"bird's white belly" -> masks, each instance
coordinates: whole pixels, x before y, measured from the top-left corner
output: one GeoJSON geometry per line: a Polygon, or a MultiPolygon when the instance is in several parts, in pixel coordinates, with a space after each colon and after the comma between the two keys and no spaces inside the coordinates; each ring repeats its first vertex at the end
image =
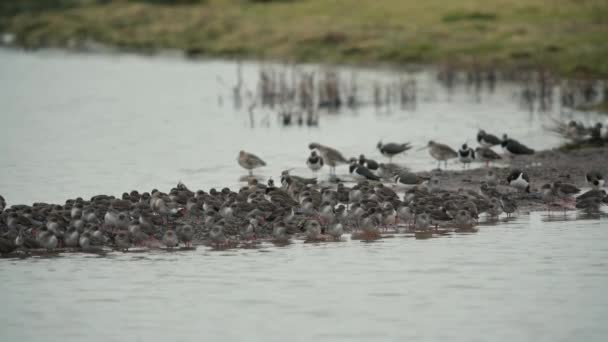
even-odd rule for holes
{"type": "Polygon", "coordinates": [[[510,182],[510,185],[517,188],[522,189],[523,189],[527,188],[528,184],[524,179],[520,177],[520,178],[514,180],[510,182]]]}

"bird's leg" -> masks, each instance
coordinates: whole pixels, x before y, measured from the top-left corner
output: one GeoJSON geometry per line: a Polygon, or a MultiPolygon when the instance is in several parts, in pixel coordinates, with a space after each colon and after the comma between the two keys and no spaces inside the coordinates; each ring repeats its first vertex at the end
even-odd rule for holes
{"type": "Polygon", "coordinates": [[[253,174],[252,170],[249,170],[249,176],[252,177],[253,175],[253,174]]]}

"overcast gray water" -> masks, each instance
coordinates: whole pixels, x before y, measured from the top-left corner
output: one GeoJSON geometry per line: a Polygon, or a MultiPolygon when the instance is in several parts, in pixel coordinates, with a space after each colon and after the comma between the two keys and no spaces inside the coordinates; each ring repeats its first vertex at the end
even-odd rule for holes
{"type": "Polygon", "coordinates": [[[605,341],[608,331],[605,321],[608,310],[608,299],[604,294],[608,281],[607,220],[578,220],[543,222],[545,214],[534,213],[497,226],[481,226],[480,233],[421,240],[400,236],[371,243],[356,241],[312,244],[297,242],[286,247],[263,246],[258,249],[215,251],[200,246],[196,251],[179,252],[114,253],[104,257],[76,254],[44,259],[2,260],[0,275],[2,305],[0,338],[4,341],[297,341],[402,341],[406,340],[431,341],[605,341]]]}
{"type": "MultiPolygon", "coordinates": [[[[608,285],[608,224],[606,219],[574,220],[577,214],[556,214],[548,222],[545,214],[533,213],[499,225],[481,225],[480,232],[422,240],[401,236],[372,243],[347,240],[337,243],[304,244],[299,241],[283,248],[265,244],[257,249],[215,251],[199,246],[196,251],[128,253],[112,253],[105,257],[68,253],[55,258],[0,259],[0,341],[364,341],[605,341],[608,335],[608,298],[603,294],[608,285]]],[[[0,192],[10,204],[40,201],[61,202],[79,195],[85,198],[101,193],[118,195],[129,190],[169,189],[181,179],[192,189],[237,185],[242,172],[235,161],[240,148],[262,156],[270,166],[256,172],[263,177],[276,176],[284,168],[295,167],[294,173],[306,174],[307,144],[313,140],[340,148],[347,156],[362,153],[382,161],[374,146],[379,139],[411,141],[417,147],[432,139],[456,146],[473,138],[479,126],[497,134],[506,132],[537,149],[555,146],[561,141],[541,129],[552,118],[563,118],[559,112],[531,113],[517,103],[518,85],[499,82],[494,92],[483,91],[481,102],[461,87],[449,95],[429,70],[412,74],[420,87],[416,109],[379,114],[372,108],[362,108],[357,112],[321,115],[319,127],[281,127],[270,110],[256,110],[254,129],[246,111],[234,111],[227,85],[234,84],[236,64],[222,61],[191,62],[175,58],[122,55],[93,55],[52,52],[29,53],[0,49],[0,95],[2,99],[0,134],[0,192]]],[[[430,169],[435,165],[424,150],[397,159],[414,169],[430,169]]],[[[244,64],[245,84],[254,89],[258,65],[244,64]]],[[[361,78],[391,78],[392,70],[360,70],[361,78]]]]}
{"type": "MultiPolygon", "coordinates": [[[[376,149],[377,140],[402,142],[409,141],[418,149],[432,139],[457,147],[467,140],[474,146],[478,127],[501,136],[504,132],[537,150],[557,146],[561,140],[543,131],[543,125],[552,124],[552,119],[583,118],[585,122],[593,122],[594,115],[562,114],[557,105],[549,113],[531,113],[520,105],[521,86],[506,82],[498,82],[493,94],[484,87],[480,95],[481,101],[463,86],[453,89],[451,94],[436,81],[436,71],[423,71],[405,75],[418,83],[416,110],[376,111],[372,106],[362,107],[356,113],[345,109],[341,114],[322,113],[317,127],[283,127],[279,125],[276,112],[256,106],[253,130],[246,109],[235,111],[231,99],[231,86],[236,83],[236,63],[220,61],[194,62],[176,58],[123,55],[93,55],[46,51],[34,53],[0,49],[0,95],[2,102],[0,133],[0,191],[9,203],[60,202],[79,196],[86,198],[102,193],[118,195],[129,190],[149,191],[154,188],[167,191],[180,180],[193,189],[228,186],[235,187],[246,172],[238,166],[236,159],[241,149],[257,154],[268,163],[268,167],[255,171],[260,176],[277,178],[281,170],[294,167],[294,174],[311,175],[304,162],[309,155],[308,144],[313,141],[336,147],[348,157],[363,153],[380,161],[385,160],[376,149]]],[[[395,82],[401,74],[391,69],[356,70],[363,99],[371,99],[373,82],[395,82]]],[[[428,170],[436,165],[426,151],[412,151],[394,160],[415,170],[428,170]]],[[[256,92],[259,63],[244,63],[243,68],[244,88],[256,92]]],[[[347,167],[342,166],[337,173],[347,173],[347,167]]],[[[343,77],[348,80],[351,69],[343,77]]]]}

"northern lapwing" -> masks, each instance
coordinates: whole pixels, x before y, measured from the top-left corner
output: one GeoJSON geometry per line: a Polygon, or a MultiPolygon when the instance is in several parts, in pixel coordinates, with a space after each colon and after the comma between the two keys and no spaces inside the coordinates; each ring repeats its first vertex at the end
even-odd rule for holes
{"type": "Polygon", "coordinates": [[[355,174],[366,179],[371,180],[377,181],[381,179],[380,178],[369,170],[368,168],[359,164],[355,161],[353,160],[350,165],[349,167],[349,171],[351,174],[355,174]]]}
{"type": "Polygon", "coordinates": [[[412,148],[409,142],[403,143],[402,144],[398,143],[391,143],[383,144],[381,141],[377,143],[377,148],[383,156],[388,157],[390,162],[392,162],[392,158],[397,155],[405,152],[412,148]]]}
{"type": "Polygon", "coordinates": [[[313,150],[308,158],[307,157],[306,163],[309,169],[312,171],[313,175],[317,173],[323,166],[324,165],[323,158],[317,154],[318,153],[314,150],[313,150]]]}
{"type": "Polygon", "coordinates": [[[588,185],[592,188],[597,190],[603,187],[605,183],[604,177],[599,171],[593,170],[586,173],[585,178],[588,185]]]}
{"type": "Polygon", "coordinates": [[[335,174],[335,166],[342,164],[347,164],[348,161],[340,152],[333,148],[313,142],[309,144],[309,149],[313,150],[316,149],[320,154],[323,159],[324,163],[329,166],[330,170],[330,174],[335,174]]]}
{"type": "Polygon", "coordinates": [[[471,149],[466,143],[461,146],[461,147],[458,152],[459,161],[463,164],[463,168],[467,168],[474,159],[475,161],[475,150],[471,149]]]}
{"type": "Polygon", "coordinates": [[[509,175],[507,178],[507,183],[511,186],[519,190],[527,192],[530,192],[530,180],[528,175],[523,172],[519,170],[513,170],[509,175]]]}
{"type": "Polygon", "coordinates": [[[367,158],[362,154],[359,157],[359,164],[364,166],[368,168],[370,170],[378,170],[379,166],[379,164],[374,160],[367,158]]]}
{"type": "Polygon", "coordinates": [[[480,145],[487,148],[501,144],[502,140],[497,137],[497,136],[490,134],[487,133],[483,130],[479,130],[477,136],[477,140],[480,145]]]}
{"type": "Polygon", "coordinates": [[[534,154],[535,151],[514,139],[509,138],[505,135],[501,145],[505,154],[514,156],[517,155],[529,155],[534,154]]]}

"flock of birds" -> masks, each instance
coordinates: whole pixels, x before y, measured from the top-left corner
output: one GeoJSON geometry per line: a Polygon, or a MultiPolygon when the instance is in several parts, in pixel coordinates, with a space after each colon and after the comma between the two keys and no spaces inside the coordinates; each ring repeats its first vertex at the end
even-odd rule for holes
{"type": "Polygon", "coordinates": [[[588,126],[579,121],[579,122],[572,120],[568,122],[555,121],[551,127],[546,127],[546,129],[561,136],[575,144],[587,144],[595,146],[603,146],[608,143],[608,121],[604,124],[599,122],[588,126]]]}
{"type": "MultiPolygon", "coordinates": [[[[191,248],[193,243],[210,245],[216,248],[247,246],[263,240],[285,245],[294,239],[313,241],[340,240],[345,233],[351,233],[351,239],[376,240],[384,233],[401,232],[413,233],[417,238],[427,238],[434,235],[476,231],[480,215],[496,218],[505,212],[508,216],[516,212],[520,200],[543,200],[548,209],[556,205],[560,208],[597,211],[608,202],[602,173],[589,171],[586,177],[591,190],[574,198],[582,191],[573,185],[559,181],[543,185],[538,193],[530,192],[530,177],[521,170],[509,170],[501,180],[495,169],[489,168],[478,191],[460,189],[453,191],[443,189],[438,175],[421,176],[391,164],[380,164],[363,156],[347,159],[336,149],[312,142],[306,163],[314,174],[327,164],[336,182],[319,184],[316,177],[308,178],[290,174],[290,170],[283,171],[277,186],[271,177],[265,185],[255,177],[248,177],[248,184],[235,191],[228,188],[192,191],[181,182],[167,193],[156,190],[141,193],[136,190],[123,193],[120,198],[99,194],[86,201],[82,198],[69,199],[63,205],[43,203],[7,206],[5,199],[0,195],[0,254],[43,250],[70,249],[102,253],[110,248],[125,251],[133,247],[191,248]],[[335,177],[335,167],[348,163],[350,172],[361,177],[351,188],[335,177]],[[405,191],[401,196],[395,191],[394,186],[404,187],[405,191]],[[498,184],[508,185],[506,190],[498,184]],[[392,184],[383,182],[387,178],[392,184]]],[[[480,147],[473,149],[464,144],[457,152],[446,145],[430,141],[425,148],[438,163],[457,157],[465,166],[476,160],[491,162],[502,158],[490,148],[500,144],[508,154],[530,154],[535,152],[521,143],[505,136],[501,139],[480,130],[477,137],[480,147]]],[[[380,143],[376,146],[388,160],[411,149],[410,143],[380,143]]],[[[236,161],[252,175],[252,170],[266,165],[263,159],[241,150],[236,161]]]]}
{"type": "MultiPolygon", "coordinates": [[[[340,165],[348,164],[350,173],[365,179],[373,181],[379,181],[389,175],[395,177],[399,176],[398,180],[404,184],[410,184],[410,177],[401,177],[395,170],[392,158],[406,152],[412,148],[411,143],[384,143],[380,141],[377,145],[378,151],[390,160],[388,164],[380,163],[366,157],[362,154],[357,158],[346,159],[343,154],[334,148],[316,143],[310,143],[308,148],[312,151],[305,163],[314,175],[326,165],[329,169],[330,175],[335,175],[335,168],[340,165]]],[[[470,147],[465,143],[456,151],[449,146],[432,140],[419,150],[428,149],[430,156],[437,161],[438,170],[443,162],[446,168],[449,160],[457,158],[466,169],[475,160],[486,162],[486,166],[493,162],[499,161],[504,158],[493,150],[493,146],[501,146],[505,155],[512,156],[534,154],[534,150],[504,134],[501,139],[480,129],[477,135],[478,147],[474,149],[470,147]]],[[[251,177],[254,169],[267,165],[259,156],[241,150],[237,160],[240,166],[248,170],[251,177]]]]}

